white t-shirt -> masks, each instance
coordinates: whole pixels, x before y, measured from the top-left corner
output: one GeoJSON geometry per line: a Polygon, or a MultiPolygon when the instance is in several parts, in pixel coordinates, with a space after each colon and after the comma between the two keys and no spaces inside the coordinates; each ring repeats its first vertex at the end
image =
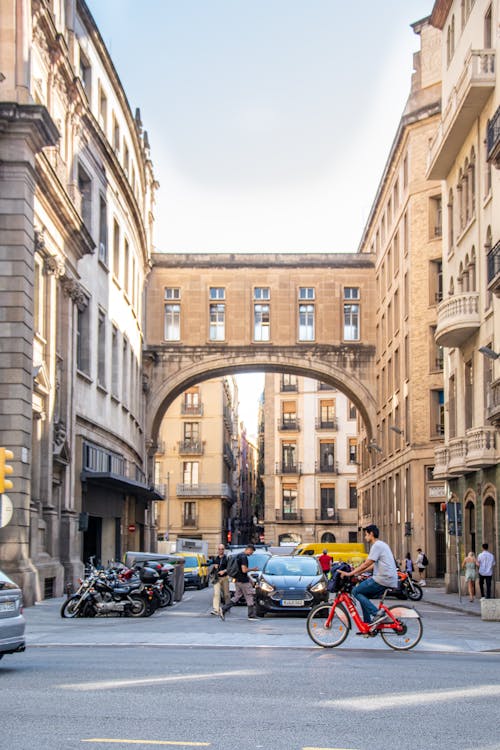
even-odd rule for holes
{"type": "Polygon", "coordinates": [[[491,554],[488,550],[484,550],[478,555],[477,559],[479,563],[479,574],[483,576],[491,576],[493,572],[493,568],[495,564],[495,559],[492,553],[491,554]]]}
{"type": "Polygon", "coordinates": [[[367,559],[374,561],[373,574],[373,579],[382,586],[391,587],[396,587],[398,584],[397,568],[392,551],[386,543],[378,539],[372,546],[367,559]]]}

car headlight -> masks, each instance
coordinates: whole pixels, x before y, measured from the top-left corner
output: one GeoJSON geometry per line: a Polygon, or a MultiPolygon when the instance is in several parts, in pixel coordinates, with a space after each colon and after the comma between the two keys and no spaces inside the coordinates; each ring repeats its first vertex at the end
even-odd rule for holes
{"type": "Polygon", "coordinates": [[[324,592],[326,589],[326,583],[323,581],[319,581],[319,582],[310,587],[311,592],[318,593],[324,592]]]}
{"type": "Polygon", "coordinates": [[[266,593],[270,593],[274,591],[274,587],[266,581],[262,580],[257,584],[260,589],[266,593]]]}

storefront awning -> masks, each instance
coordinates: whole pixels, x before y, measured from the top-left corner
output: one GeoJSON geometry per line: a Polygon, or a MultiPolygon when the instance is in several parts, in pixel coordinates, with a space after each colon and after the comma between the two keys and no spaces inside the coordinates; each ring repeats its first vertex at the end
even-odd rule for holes
{"type": "Polygon", "coordinates": [[[134,495],[148,501],[161,501],[165,499],[157,487],[148,485],[128,478],[122,475],[113,474],[112,472],[97,472],[81,471],[81,481],[90,484],[108,488],[116,492],[122,492],[129,495],[134,495]]]}

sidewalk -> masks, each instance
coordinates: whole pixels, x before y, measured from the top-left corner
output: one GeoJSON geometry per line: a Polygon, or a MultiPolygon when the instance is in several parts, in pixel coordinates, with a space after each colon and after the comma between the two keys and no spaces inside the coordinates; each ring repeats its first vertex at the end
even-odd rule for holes
{"type": "Polygon", "coordinates": [[[469,600],[467,594],[463,594],[460,601],[458,593],[447,593],[445,586],[432,581],[423,588],[423,602],[447,609],[461,612],[479,617],[481,616],[481,610],[480,597],[476,597],[472,604],[469,600]]]}

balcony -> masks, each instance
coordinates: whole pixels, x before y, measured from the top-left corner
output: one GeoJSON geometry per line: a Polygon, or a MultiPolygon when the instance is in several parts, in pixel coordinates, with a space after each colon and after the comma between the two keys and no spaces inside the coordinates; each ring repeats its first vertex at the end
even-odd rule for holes
{"type": "Polygon", "coordinates": [[[457,294],[447,298],[438,306],[437,326],[435,334],[435,340],[438,346],[450,347],[459,347],[473,334],[480,328],[479,300],[479,292],[468,292],[461,294],[457,294]]]}
{"type": "Polygon", "coordinates": [[[435,457],[433,475],[434,479],[447,479],[452,477],[449,471],[449,451],[447,447],[440,447],[435,449],[434,454],[435,457]]]}
{"type": "Polygon", "coordinates": [[[487,133],[487,161],[492,164],[497,168],[500,168],[500,107],[496,110],[495,114],[489,123],[487,133]]]}
{"type": "Polygon", "coordinates": [[[467,448],[466,463],[469,468],[479,469],[497,464],[496,455],[496,439],[495,435],[496,431],[494,428],[475,428],[467,431],[466,435],[467,439],[467,448]]]}
{"type": "Polygon", "coordinates": [[[233,490],[225,483],[213,483],[191,484],[176,484],[176,493],[177,497],[191,497],[202,498],[207,497],[212,498],[227,499],[233,502],[235,498],[233,490]]]}
{"type": "Polygon", "coordinates": [[[490,386],[487,393],[487,407],[486,411],[487,417],[487,421],[497,428],[500,428],[500,379],[496,379],[490,386]]]}
{"type": "Polygon", "coordinates": [[[178,451],[179,455],[202,455],[204,452],[204,442],[197,440],[185,440],[178,442],[178,451]]]}
{"type": "Polygon", "coordinates": [[[451,440],[448,444],[449,457],[448,466],[448,470],[451,476],[463,475],[467,470],[467,464],[466,460],[467,454],[467,440],[464,438],[458,438],[451,440]]]}
{"type": "Polygon", "coordinates": [[[229,469],[236,469],[236,462],[231,446],[225,442],[223,452],[223,459],[229,469]]]}
{"type": "Polygon", "coordinates": [[[276,519],[274,519],[278,522],[285,522],[302,523],[302,510],[298,510],[293,512],[284,511],[281,509],[276,509],[276,519]]]}
{"type": "Polygon", "coordinates": [[[323,419],[319,417],[320,418],[316,418],[316,430],[329,430],[336,431],[338,428],[338,423],[336,418],[327,419],[323,419]]]}
{"type": "Polygon", "coordinates": [[[320,461],[315,463],[315,473],[326,474],[339,474],[339,464],[337,460],[332,463],[328,463],[328,461],[320,461]]]}
{"type": "Polygon", "coordinates": [[[302,475],[302,466],[301,462],[287,463],[289,462],[277,462],[275,466],[275,474],[298,475],[302,475]]]}
{"type": "Polygon", "coordinates": [[[294,417],[293,419],[278,419],[277,426],[278,431],[300,431],[300,420],[294,417]]]}
{"type": "Polygon", "coordinates": [[[442,116],[441,123],[435,137],[430,146],[427,175],[428,180],[446,179],[456,157],[475,121],[483,109],[495,86],[495,50],[486,50],[471,50],[465,62],[464,68],[456,86],[451,93],[442,116]]]}
{"type": "Polygon", "coordinates": [[[334,507],[329,508],[324,508],[320,510],[317,509],[315,512],[315,521],[323,523],[335,523],[337,520],[337,515],[334,507]]]}
{"type": "Polygon", "coordinates": [[[195,417],[199,417],[203,416],[203,404],[193,404],[181,403],[181,415],[184,416],[195,417]]]}
{"type": "Polygon", "coordinates": [[[487,275],[488,291],[493,292],[498,298],[500,295],[500,242],[498,242],[489,252],[487,256],[487,275]]]}

